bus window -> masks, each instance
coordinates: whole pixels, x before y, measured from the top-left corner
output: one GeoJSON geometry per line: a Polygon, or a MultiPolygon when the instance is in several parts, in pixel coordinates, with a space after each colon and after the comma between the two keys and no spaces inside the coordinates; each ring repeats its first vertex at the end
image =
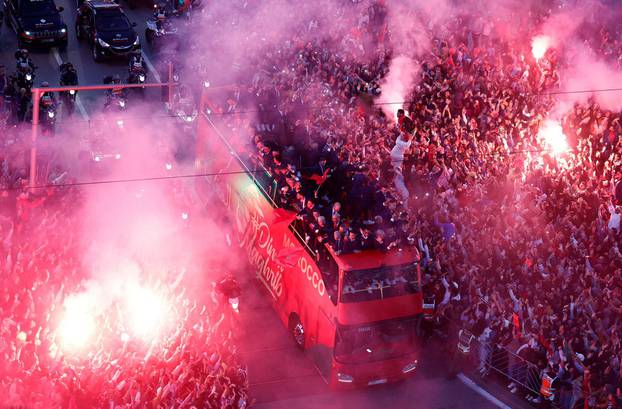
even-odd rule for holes
{"type": "Polygon", "coordinates": [[[418,284],[418,280],[417,263],[412,264],[384,267],[376,269],[348,271],[344,274],[344,279],[341,297],[341,302],[355,302],[375,300],[417,293],[419,291],[418,284]]]}
{"type": "Polygon", "coordinates": [[[347,364],[358,364],[394,358],[413,352],[417,349],[416,334],[417,320],[412,318],[382,321],[378,323],[355,326],[338,326],[337,330],[334,353],[336,361],[347,364]]]}

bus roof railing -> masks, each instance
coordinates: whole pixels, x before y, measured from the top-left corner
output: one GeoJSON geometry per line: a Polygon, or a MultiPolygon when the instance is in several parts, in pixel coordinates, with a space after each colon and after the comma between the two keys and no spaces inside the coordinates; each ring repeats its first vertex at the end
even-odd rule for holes
{"type": "MultiPolygon", "coordinates": [[[[255,171],[251,171],[250,169],[227,140],[214,123],[204,111],[200,113],[205,117],[221,140],[226,146],[230,153],[241,165],[266,198],[267,198],[274,209],[279,207],[268,192],[264,188],[262,184],[258,182],[257,178],[255,176],[255,171]]],[[[309,254],[315,257],[316,252],[309,246],[304,237],[294,226],[291,226],[292,230],[304,247],[305,247],[309,254]]],[[[261,169],[270,175],[271,174],[264,166],[260,164],[261,169]]]]}

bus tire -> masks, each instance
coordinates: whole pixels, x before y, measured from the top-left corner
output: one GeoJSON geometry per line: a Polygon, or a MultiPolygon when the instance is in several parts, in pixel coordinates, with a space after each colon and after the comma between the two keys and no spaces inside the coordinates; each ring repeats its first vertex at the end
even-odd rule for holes
{"type": "Polygon", "coordinates": [[[305,331],[304,327],[297,314],[293,313],[289,319],[289,329],[293,340],[297,347],[301,350],[305,350],[305,331]]]}

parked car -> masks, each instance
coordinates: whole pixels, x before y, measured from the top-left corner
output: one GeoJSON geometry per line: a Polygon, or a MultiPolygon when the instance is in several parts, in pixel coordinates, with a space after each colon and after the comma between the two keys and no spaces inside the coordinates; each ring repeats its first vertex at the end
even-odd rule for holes
{"type": "Polygon", "coordinates": [[[63,7],[57,7],[54,0],[3,0],[6,25],[13,28],[17,35],[18,41],[18,48],[25,48],[29,46],[58,46],[63,49],[67,46],[68,36],[68,32],[67,27],[60,14],[63,10],[63,7]]]}
{"type": "Polygon", "coordinates": [[[78,10],[75,27],[78,40],[86,39],[92,49],[93,60],[99,61],[106,57],[123,57],[128,58],[132,53],[141,49],[140,39],[134,29],[136,23],[131,23],[120,6],[116,2],[100,0],[85,0],[78,10]]]}

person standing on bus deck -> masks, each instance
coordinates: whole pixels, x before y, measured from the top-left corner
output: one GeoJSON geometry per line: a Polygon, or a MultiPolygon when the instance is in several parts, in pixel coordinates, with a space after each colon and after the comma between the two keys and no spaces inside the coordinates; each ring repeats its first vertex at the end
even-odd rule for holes
{"type": "Polygon", "coordinates": [[[343,252],[344,246],[344,239],[343,237],[337,229],[333,233],[333,237],[331,243],[331,245],[335,253],[339,255],[343,252]]]}
{"type": "Polygon", "coordinates": [[[347,235],[344,241],[343,249],[343,253],[351,253],[360,251],[360,244],[355,230],[350,230],[347,235]]]}
{"type": "Polygon", "coordinates": [[[359,241],[361,250],[370,250],[375,248],[374,238],[371,237],[369,227],[365,226],[363,226],[360,231],[361,233],[359,241]]]}

